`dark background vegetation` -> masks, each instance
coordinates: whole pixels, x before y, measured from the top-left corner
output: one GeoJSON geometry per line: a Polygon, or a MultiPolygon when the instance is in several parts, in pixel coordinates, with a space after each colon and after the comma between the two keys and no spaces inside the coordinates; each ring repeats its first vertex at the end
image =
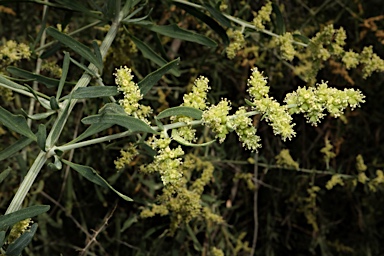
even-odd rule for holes
{"type": "MultiPolygon", "coordinates": [[[[231,135],[223,144],[215,144],[206,149],[190,150],[215,164],[214,180],[205,188],[203,203],[225,218],[225,225],[208,226],[198,219],[180,227],[173,237],[163,234],[169,226],[169,217],[139,218],[140,210],[150,202],[154,202],[160,187],[159,177],[142,175],[135,164],[117,174],[113,162],[129,139],[83,148],[74,152],[71,161],[94,167],[119,190],[132,197],[135,202],[125,202],[109,191],[93,185],[66,168],[56,172],[43,168],[24,205],[51,204],[51,211],[34,219],[40,226],[26,255],[73,255],[85,248],[97,231],[97,239],[87,250],[89,255],[209,255],[206,245],[220,247],[229,256],[235,251],[227,245],[229,240],[236,248],[236,242],[244,232],[242,242],[252,244],[254,229],[254,193],[258,193],[258,214],[259,222],[256,255],[384,255],[383,239],[384,235],[383,188],[373,194],[363,184],[338,186],[329,191],[324,186],[331,176],[277,168],[259,167],[259,180],[263,181],[258,191],[249,190],[244,180],[234,181],[235,173],[253,173],[253,165],[246,160],[254,155],[242,148],[235,135],[231,135]],[[308,222],[303,212],[309,188],[314,185],[321,187],[316,199],[316,206],[312,211],[319,229],[317,233],[308,222]],[[192,229],[197,241],[193,240],[188,228],[192,229]]],[[[337,88],[352,87],[360,89],[366,96],[366,102],[357,110],[346,112],[347,124],[338,119],[327,117],[316,128],[307,124],[302,116],[295,116],[297,136],[292,141],[282,142],[263,121],[257,133],[261,136],[263,146],[259,151],[259,161],[267,166],[275,164],[275,157],[283,148],[288,148],[293,158],[299,162],[301,168],[322,170],[326,168],[320,149],[324,147],[324,137],[330,140],[337,155],[330,163],[330,172],[357,175],[355,159],[358,154],[362,155],[368,167],[367,176],[374,177],[376,170],[384,168],[383,119],[383,74],[376,73],[364,80],[359,69],[349,71],[355,85],[350,84],[326,61],[317,78],[337,88]]],[[[259,46],[258,56],[241,52],[234,60],[228,60],[223,53],[223,46],[213,49],[183,41],[175,54],[181,58],[182,77],[168,76],[158,84],[166,95],[170,107],[180,104],[190,82],[199,75],[208,76],[212,88],[208,101],[215,103],[223,97],[230,99],[234,106],[243,106],[247,79],[253,66],[259,67],[268,78],[272,96],[279,100],[288,92],[305,85],[279,57],[276,51],[267,47],[270,37],[260,34],[257,41],[248,36],[247,47],[259,46]]],[[[288,32],[298,30],[310,38],[326,24],[333,23],[336,28],[343,26],[347,32],[347,48],[360,52],[364,46],[371,45],[379,56],[384,57],[384,37],[376,32],[384,30],[384,16],[375,22],[376,28],[363,26],[367,20],[384,14],[384,5],[378,0],[361,1],[357,0],[319,1],[292,0],[275,2],[284,6],[283,15],[288,32]]],[[[13,9],[16,15],[0,13],[0,35],[3,41],[12,39],[19,42],[32,43],[41,24],[43,5],[18,1],[7,3],[1,3],[13,9]]],[[[126,33],[122,29],[105,63],[104,80],[108,84],[113,84],[113,69],[124,64],[132,68],[138,81],[157,67],[139,53],[132,52],[126,33]]],[[[181,26],[212,36],[217,42],[221,40],[198,20],[166,1],[149,1],[144,14],[152,8],[151,19],[160,24],[177,23],[181,26]]],[[[28,147],[26,158],[19,154],[0,163],[1,171],[10,165],[14,171],[0,187],[0,210],[4,213],[19,184],[38,152],[37,146],[28,147]]],[[[103,104],[103,100],[93,100],[77,106],[62,136],[64,142],[87,128],[78,121],[84,116],[95,113],[103,104]]],[[[66,9],[49,8],[47,26],[63,23],[68,14],[70,31],[90,23],[91,19],[79,13],[71,13],[66,9]]],[[[258,10],[265,1],[230,1],[230,13],[248,21],[253,18],[251,10],[258,10]]],[[[156,34],[131,25],[128,31],[159,51],[156,34]]],[[[28,99],[15,94],[13,102],[1,100],[0,105],[15,113],[20,113],[20,108],[27,109],[28,99]]],[[[89,46],[91,41],[104,38],[101,30],[90,29],[74,37],[89,46]]],[[[0,150],[18,140],[18,135],[8,131],[0,137],[0,150]]],[[[155,90],[143,101],[153,104],[154,109],[161,107],[155,90]]],[[[36,54],[33,60],[19,63],[19,67],[34,71],[36,54]]],[[[60,66],[63,56],[60,50],[48,57],[60,66]]],[[[171,47],[173,39],[158,37],[167,52],[171,47]]],[[[70,80],[75,83],[81,73],[74,67],[70,72],[70,80]]],[[[119,132],[121,128],[113,127],[107,133],[119,132]]],[[[248,255],[247,250],[240,250],[237,255],[248,255]]]]}

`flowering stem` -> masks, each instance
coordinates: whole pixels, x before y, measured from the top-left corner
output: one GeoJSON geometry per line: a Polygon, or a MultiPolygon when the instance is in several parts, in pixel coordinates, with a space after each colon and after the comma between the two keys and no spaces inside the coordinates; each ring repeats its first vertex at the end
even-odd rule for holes
{"type": "MultiPolygon", "coordinates": [[[[254,25],[250,23],[234,17],[228,14],[224,13],[221,14],[230,20],[242,26],[242,30],[243,29],[246,27],[255,30],[273,37],[279,37],[281,36],[270,31],[263,29],[257,29],[254,25]]],[[[188,2],[190,1],[180,0],[174,0],[172,1],[177,2],[194,7],[200,9],[204,9],[204,7],[200,5],[192,3],[188,2]]],[[[307,44],[293,40],[292,43],[306,47],[308,46],[307,44]]]]}
{"type": "MultiPolygon", "coordinates": [[[[54,155],[56,150],[64,152],[70,150],[104,142],[108,142],[112,140],[123,138],[135,134],[134,132],[127,131],[115,134],[97,138],[81,142],[75,143],[70,143],[60,146],[55,146],[50,149],[49,156],[50,156],[54,155]]],[[[184,122],[178,122],[165,125],[163,125],[163,130],[166,131],[182,127],[189,126],[189,125],[194,126],[201,125],[203,122],[203,120],[197,120],[186,123],[184,122]]],[[[252,116],[260,113],[256,111],[251,111],[244,114],[246,116],[252,116]]],[[[160,131],[160,128],[157,126],[153,126],[152,129],[156,131],[160,131]]],[[[232,119],[237,117],[237,115],[233,115],[228,118],[232,119]]]]}
{"type": "MultiPolygon", "coordinates": [[[[48,152],[41,151],[35,160],[33,164],[29,170],[20,186],[10,204],[6,212],[8,214],[18,210],[21,206],[23,201],[34,182],[35,179],[39,173],[47,159],[51,156],[51,150],[46,151],[48,152]]],[[[56,120],[52,127],[51,131],[47,137],[46,144],[47,148],[53,148],[63,129],[71,111],[77,102],[77,100],[68,100],[64,102],[63,106],[60,106],[62,110],[68,110],[66,111],[60,111],[56,120]]],[[[100,51],[103,58],[105,56],[113,41],[118,31],[118,27],[121,19],[121,14],[118,18],[118,20],[113,22],[109,30],[100,47],[100,51]]],[[[73,90],[73,91],[81,87],[85,87],[88,85],[92,78],[86,71],[84,73],[77,83],[73,90]]],[[[97,68],[91,63],[88,68],[92,69],[96,74],[97,68]]]]}

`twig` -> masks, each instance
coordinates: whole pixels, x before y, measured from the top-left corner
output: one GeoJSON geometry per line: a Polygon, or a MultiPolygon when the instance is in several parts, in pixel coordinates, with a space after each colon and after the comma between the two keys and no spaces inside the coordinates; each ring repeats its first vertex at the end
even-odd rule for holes
{"type": "MultiPolygon", "coordinates": [[[[104,229],[108,224],[109,219],[112,217],[117,207],[117,202],[114,207],[110,213],[105,216],[103,224],[97,229],[99,230],[95,230],[93,235],[91,239],[88,242],[84,248],[80,251],[79,255],[81,256],[85,254],[93,242],[95,242],[97,243],[96,237],[98,236],[100,232],[104,230],[104,229]]],[[[105,253],[104,255],[106,255],[105,253]]]]}
{"type": "MultiPolygon", "coordinates": [[[[259,224],[258,217],[258,192],[260,187],[259,183],[256,182],[255,184],[254,199],[254,203],[253,207],[254,213],[254,232],[253,236],[252,249],[250,255],[251,256],[253,256],[255,253],[257,243],[258,231],[259,224]]],[[[258,173],[258,152],[256,152],[254,156],[255,163],[254,166],[254,176],[257,181],[258,173]]]]}

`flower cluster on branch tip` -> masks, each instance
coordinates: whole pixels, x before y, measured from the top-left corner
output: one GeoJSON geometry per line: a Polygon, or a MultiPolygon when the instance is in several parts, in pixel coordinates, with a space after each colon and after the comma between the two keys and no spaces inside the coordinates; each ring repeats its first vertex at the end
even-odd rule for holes
{"type": "Polygon", "coordinates": [[[115,81],[118,86],[119,91],[123,92],[124,98],[119,101],[120,105],[124,107],[125,112],[129,115],[135,115],[142,120],[148,123],[147,117],[152,113],[152,108],[138,103],[143,97],[137,84],[133,80],[133,76],[130,69],[125,66],[120,68],[116,69],[115,77],[115,81]]]}

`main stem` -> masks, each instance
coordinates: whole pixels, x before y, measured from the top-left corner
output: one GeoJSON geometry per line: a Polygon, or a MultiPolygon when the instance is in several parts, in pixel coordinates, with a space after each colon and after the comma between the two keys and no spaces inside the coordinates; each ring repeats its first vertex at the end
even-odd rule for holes
{"type": "MultiPolygon", "coordinates": [[[[40,152],[25,177],[11,202],[5,214],[8,214],[16,211],[20,209],[23,202],[27,194],[34,182],[37,176],[41,170],[47,160],[49,156],[49,149],[47,152],[41,151],[40,152]]],[[[57,131],[59,128],[59,135],[63,129],[68,118],[69,114],[75,105],[78,100],[68,100],[62,108],[63,110],[68,108],[68,112],[64,111],[59,112],[58,116],[48,136],[46,145],[49,147],[53,147],[57,140],[59,136],[54,134],[53,131],[57,131]],[[61,122],[58,120],[62,120],[63,116],[66,112],[68,114],[64,118],[65,122],[61,122]]],[[[116,36],[121,18],[121,14],[117,20],[113,22],[109,30],[100,47],[100,51],[103,58],[106,54],[116,36]]],[[[73,90],[75,90],[81,87],[86,87],[90,82],[92,77],[87,74],[85,71],[84,73],[77,83],[73,90]]],[[[95,72],[97,72],[97,68],[91,63],[88,67],[95,72]]]]}

